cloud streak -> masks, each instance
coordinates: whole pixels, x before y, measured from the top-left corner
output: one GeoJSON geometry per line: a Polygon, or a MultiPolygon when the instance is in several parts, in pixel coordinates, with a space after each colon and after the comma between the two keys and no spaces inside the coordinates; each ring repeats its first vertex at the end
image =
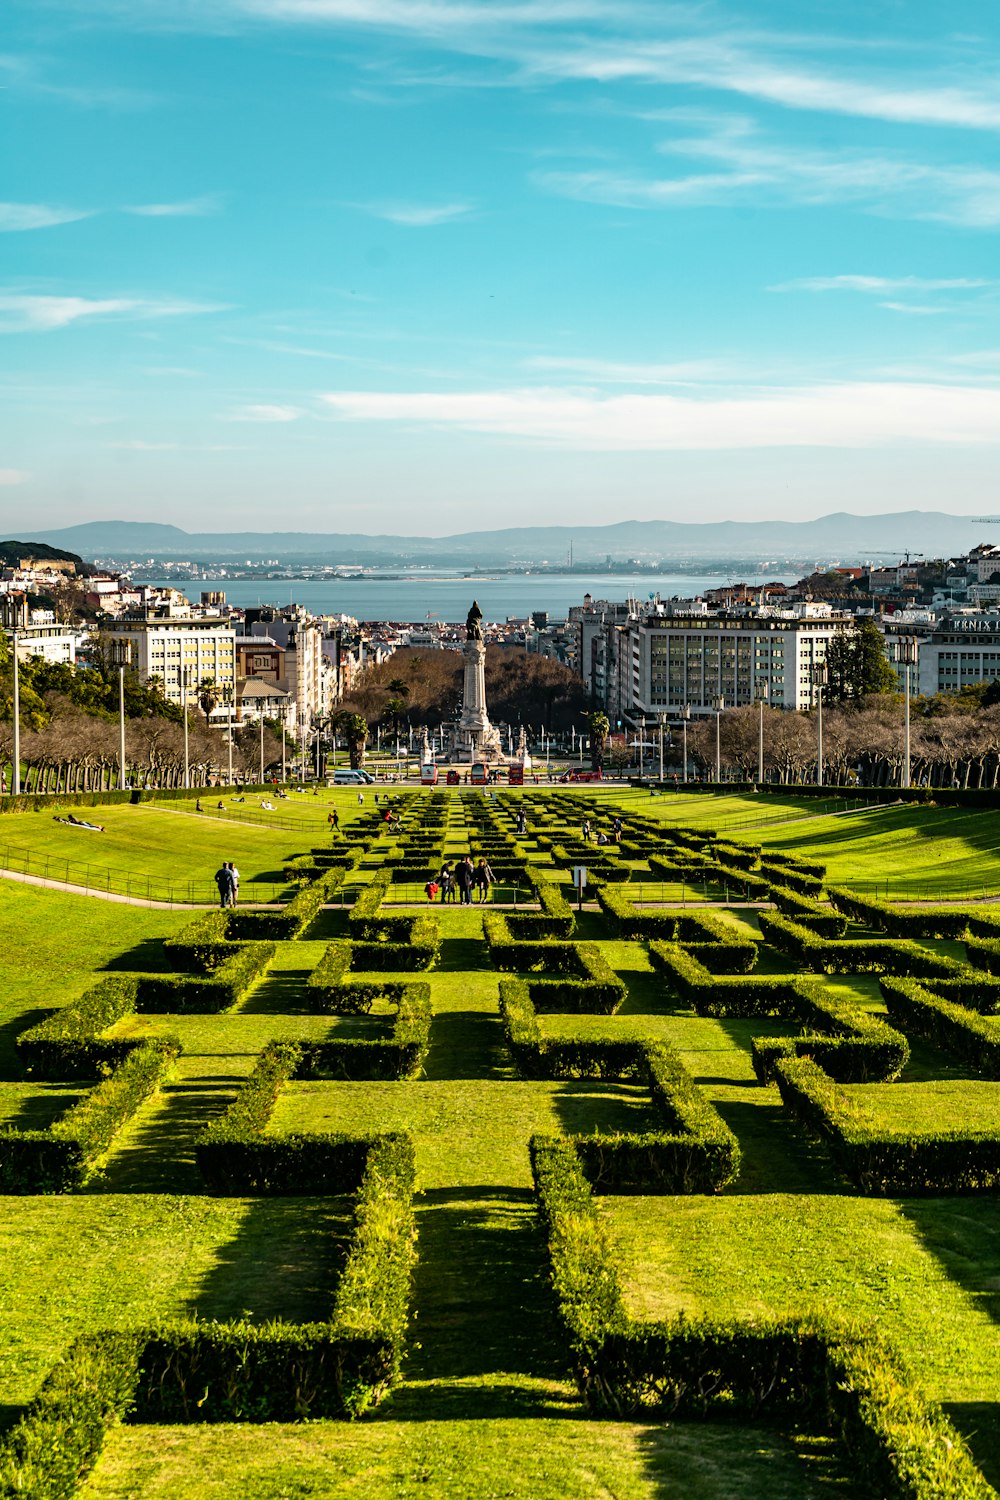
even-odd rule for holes
{"type": "Polygon", "coordinates": [[[227,416],[228,421],[271,424],[291,423],[302,418],[305,414],[301,409],[287,405],[271,404],[249,404],[233,409],[227,416]]]}
{"type": "Polygon", "coordinates": [[[813,292],[817,293],[845,291],[881,295],[894,293],[978,290],[996,286],[1000,283],[986,278],[928,278],[916,276],[899,276],[893,277],[851,274],[828,276],[804,277],[771,286],[768,290],[775,292],[813,292]]]}
{"type": "Polygon", "coordinates": [[[182,300],[120,297],[98,299],[74,296],[40,295],[0,291],[0,333],[29,332],[47,332],[68,327],[76,323],[115,320],[143,321],[205,314],[226,310],[226,304],[213,304],[182,300]]]}
{"type": "Polygon", "coordinates": [[[0,202],[0,232],[22,232],[53,227],[85,219],[92,216],[92,211],[42,204],[0,202]]]}
{"type": "Polygon", "coordinates": [[[135,216],[155,218],[203,217],[212,216],[221,211],[221,201],[217,195],[205,195],[181,201],[142,204],[125,206],[122,211],[135,216]]]}
{"type": "Polygon", "coordinates": [[[513,389],[455,393],[338,391],[321,397],[331,413],[342,421],[396,423],[442,430],[454,429],[583,450],[658,451],[820,447],[864,448],[912,444],[1000,444],[1000,389],[969,386],[859,382],[831,386],[753,388],[730,395],[612,395],[563,388],[513,389]]]}
{"type": "Polygon", "coordinates": [[[359,205],[370,215],[403,227],[418,228],[434,227],[469,215],[472,211],[471,205],[459,202],[442,204],[389,203],[359,205]]]}

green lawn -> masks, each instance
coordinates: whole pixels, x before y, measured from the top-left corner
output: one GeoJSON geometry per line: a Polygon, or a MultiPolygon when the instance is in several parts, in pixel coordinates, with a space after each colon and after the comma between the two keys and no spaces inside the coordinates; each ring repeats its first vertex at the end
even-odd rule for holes
{"type": "MultiPolygon", "coordinates": [[[[424,1077],[404,1083],[291,1082],[280,1095],[271,1131],[408,1131],[415,1141],[419,1182],[413,1320],[403,1385],[372,1419],[355,1425],[126,1427],[115,1432],[82,1494],[89,1500],[341,1497],[548,1500],[746,1500],[853,1495],[822,1438],[740,1426],[590,1422],[576,1398],[547,1280],[547,1258],[531,1187],[527,1144],[533,1133],[641,1130],[659,1122],[639,1084],[522,1082],[512,1074],[479,909],[438,908],[445,940],[430,982],[434,1018],[424,1077]]],[[[824,1150],[808,1140],[750,1066],[753,1037],[795,1031],[788,1023],[703,1019],[671,1000],[642,943],[616,940],[597,911],[580,915],[579,937],[596,942],[629,991],[617,1016],[544,1016],[546,1035],[659,1038],[672,1044],[740,1141],[743,1163],[738,1180],[717,1197],[599,1196],[634,1314],[653,1318],[680,1311],[741,1316],[842,1312],[877,1324],[910,1358],[922,1387],[945,1402],[994,1481],[1000,1473],[1000,1205],[991,1199],[867,1200],[845,1187],[824,1150]]],[[[161,1088],[117,1139],[100,1176],[78,1196],[0,1199],[0,1415],[28,1399],[70,1338],[86,1328],[139,1326],[179,1316],[318,1319],[330,1308],[349,1223],[349,1205],[338,1199],[216,1199],[205,1195],[194,1155],[199,1132],[233,1097],[269,1040],[364,1034],[370,1019],[309,1016],[305,982],[331,938],[347,934],[344,912],[324,913],[307,941],[282,943],[271,970],[229,1015],[128,1017],[116,1035],[179,1034],[184,1050],[161,1088]]],[[[190,920],[189,912],[151,911],[0,882],[0,1123],[43,1124],[79,1095],[80,1085],[25,1084],[18,1078],[12,1039],[46,1007],[73,999],[106,969],[162,969],[162,938],[190,920]]],[[[821,817],[806,800],[646,793],[600,786],[571,793],[580,812],[615,806],[700,828],[771,818],[745,838],[831,861],[832,878],[905,875],[914,891],[946,870],[987,871],[997,862],[987,817],[920,809],[821,817]]],[[[352,789],[280,803],[278,830],[250,803],[198,817],[190,805],[96,809],[110,833],[91,837],[131,871],[184,861],[209,876],[219,858],[235,858],[245,881],[328,839],[326,816],[335,805],[347,830],[360,808],[352,789]]],[[[889,1129],[995,1128],[1000,1085],[971,1081],[931,1050],[917,1045],[904,1083],[851,1088],[889,1129]]],[[[881,1010],[877,980],[848,974],[824,981],[832,991],[881,1010]]],[[[468,846],[464,796],[450,796],[448,850],[468,846]]],[[[35,814],[5,823],[49,837],[84,838],[35,814]]],[[[753,912],[731,911],[724,918],[740,933],[758,933],[753,912]]],[[[763,946],[760,972],[789,972],[791,962],[763,946]]]]}
{"type": "Polygon", "coordinates": [[[302,1497],[353,1496],[379,1500],[599,1500],[805,1500],[850,1493],[837,1479],[825,1444],[745,1427],[639,1426],[635,1424],[527,1418],[399,1422],[387,1419],[345,1428],[322,1422],[298,1426],[171,1428],[141,1426],[119,1430],[82,1495],[84,1500],[163,1500],[230,1500],[237,1471],[241,1500],[298,1500],[302,1497]]]}

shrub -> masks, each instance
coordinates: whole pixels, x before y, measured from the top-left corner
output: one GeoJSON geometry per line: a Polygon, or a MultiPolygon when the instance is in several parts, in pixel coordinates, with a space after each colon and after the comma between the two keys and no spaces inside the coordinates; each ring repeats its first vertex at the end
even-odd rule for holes
{"type": "Polygon", "coordinates": [[[866,927],[881,931],[894,938],[911,939],[961,939],[966,931],[970,914],[968,909],[947,911],[930,909],[906,910],[872,897],[866,897],[845,888],[831,887],[827,890],[829,898],[834,907],[855,922],[866,927]]]}
{"type": "Polygon", "coordinates": [[[236,945],[233,955],[206,976],[177,974],[169,975],[142,975],[137,980],[136,1010],[146,1013],[185,1012],[208,1014],[228,1009],[247,993],[252,986],[266,971],[276,952],[275,944],[271,942],[249,942],[236,945]]]}
{"type": "Polygon", "coordinates": [[[207,972],[218,968],[237,953],[240,945],[226,937],[229,914],[225,909],[202,914],[173,937],[163,940],[164,952],[172,968],[179,971],[207,972]]]}
{"type": "Polygon", "coordinates": [[[909,940],[865,939],[828,940],[804,927],[780,917],[762,913],[759,918],[761,930],[768,942],[815,970],[827,973],[884,973],[916,978],[961,977],[965,966],[950,957],[936,954],[909,940]]]}
{"type": "Polygon", "coordinates": [[[63,1193],[82,1186],[94,1171],[120,1130],[157,1088],[166,1069],[179,1049],[168,1044],[143,1043],[128,1053],[111,1074],[87,1093],[84,1098],[46,1129],[21,1131],[13,1127],[0,1127],[0,1191],[8,1193],[63,1193]]]}
{"type": "Polygon", "coordinates": [[[577,1156],[569,1141],[535,1136],[531,1143],[532,1168],[550,1255],[552,1280],[578,1386],[590,1413],[622,1417],[759,1417],[772,1415],[820,1424],[833,1434],[864,1489],[887,1500],[988,1500],[991,1492],[959,1436],[937,1407],[926,1405],[882,1341],[829,1322],[721,1322],[680,1317],[665,1323],[638,1323],[629,1317],[612,1255],[577,1156]]]}
{"type": "Polygon", "coordinates": [[[1000,1079],[1000,1025],[963,1005],[934,993],[912,980],[882,978],[880,986],[890,1015],[905,1031],[914,1033],[951,1056],[969,1065],[989,1079],[1000,1079]]]}
{"type": "Polygon", "coordinates": [[[357,1080],[412,1078],[420,1073],[427,1052],[432,1014],[429,986],[425,982],[398,986],[397,1012],[387,1035],[368,1038],[332,1039],[303,1046],[295,1076],[302,1078],[318,1077],[357,1080]]]}
{"type": "Polygon", "coordinates": [[[535,884],[539,906],[539,912],[508,912],[506,919],[514,938],[569,938],[575,929],[575,915],[557,883],[536,877],[535,884]]]}
{"type": "Polygon", "coordinates": [[[944,1130],[930,1135],[884,1130],[815,1063],[805,1057],[776,1060],[773,1071],[783,1102],[796,1119],[812,1134],[822,1138],[839,1168],[865,1192],[875,1196],[919,1196],[994,1191],[1000,1186],[1000,1134],[976,1134],[944,1130]]]}
{"type": "Polygon", "coordinates": [[[138,982],[134,976],[113,976],[102,980],[76,1001],[56,1011],[45,1020],[21,1033],[15,1043],[20,1062],[29,1076],[49,1080],[70,1080],[96,1077],[103,1069],[116,1066],[140,1044],[136,1039],[104,1039],[98,1035],[135,1010],[138,982]]]}

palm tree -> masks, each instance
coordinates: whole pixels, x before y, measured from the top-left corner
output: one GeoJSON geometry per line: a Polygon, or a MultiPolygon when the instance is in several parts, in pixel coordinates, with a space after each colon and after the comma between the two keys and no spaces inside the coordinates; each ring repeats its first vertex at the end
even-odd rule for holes
{"type": "Polygon", "coordinates": [[[590,736],[590,746],[592,767],[596,770],[602,768],[604,756],[610,734],[610,723],[606,715],[602,712],[595,710],[588,715],[588,724],[590,736]]]}
{"type": "Polygon", "coordinates": [[[368,737],[368,722],[361,714],[342,712],[336,716],[335,725],[337,732],[343,735],[347,742],[351,769],[360,769],[364,763],[366,745],[368,737]]]}

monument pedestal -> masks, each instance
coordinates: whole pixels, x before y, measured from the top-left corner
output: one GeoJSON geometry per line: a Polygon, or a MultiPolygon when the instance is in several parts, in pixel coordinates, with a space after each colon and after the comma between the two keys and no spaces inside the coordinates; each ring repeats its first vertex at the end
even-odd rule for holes
{"type": "Polygon", "coordinates": [[[505,759],[499,733],[489,720],[486,708],[485,675],[485,646],[483,640],[470,635],[463,649],[464,665],[464,681],[463,704],[455,735],[455,748],[458,757],[473,762],[480,761],[491,762],[505,759]]]}

